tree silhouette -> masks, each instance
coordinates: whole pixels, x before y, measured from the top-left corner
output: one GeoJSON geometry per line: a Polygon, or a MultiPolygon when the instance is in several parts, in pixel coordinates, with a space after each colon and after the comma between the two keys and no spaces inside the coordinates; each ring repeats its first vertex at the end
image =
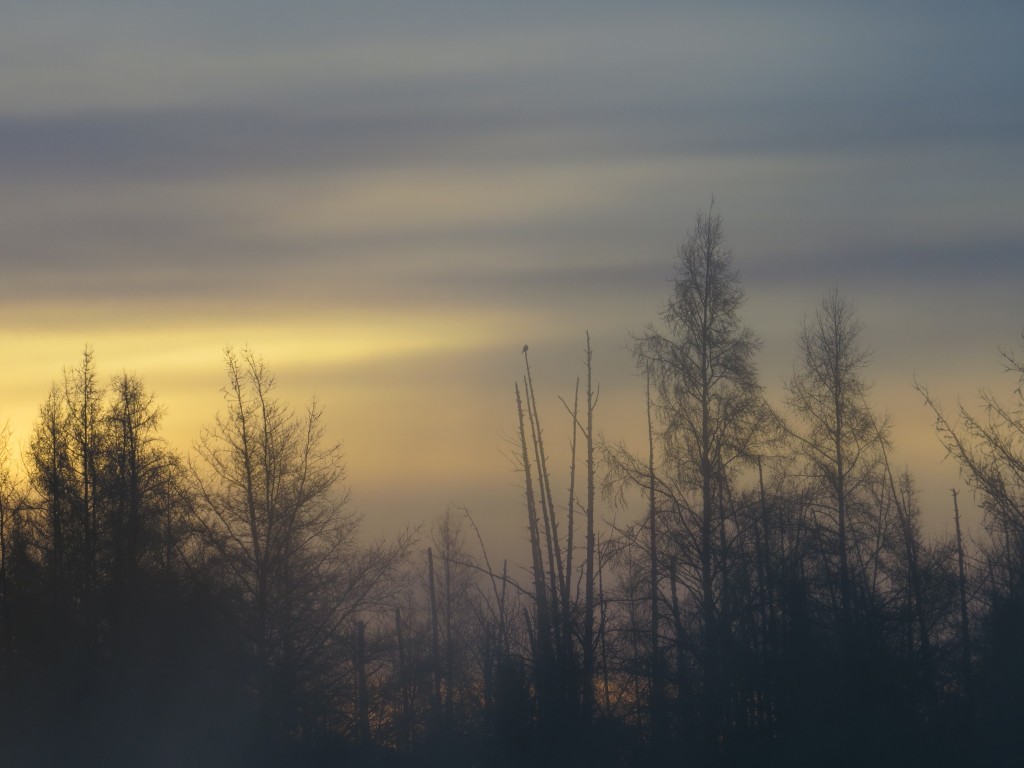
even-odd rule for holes
{"type": "Polygon", "coordinates": [[[754,365],[758,339],[739,319],[743,296],[717,213],[700,214],[679,253],[675,283],[660,323],[631,340],[635,361],[645,379],[647,440],[641,453],[598,437],[590,335],[585,346],[586,382],[564,406],[571,419],[566,504],[556,507],[558,479],[525,344],[525,376],[516,386],[516,460],[525,491],[527,555],[492,563],[481,530],[467,510],[452,506],[429,527],[373,542],[360,540],[360,518],[350,507],[340,446],[327,440],[324,415],[316,401],[297,411],[279,396],[271,369],[251,350],[225,352],[224,407],[184,460],[160,435],[164,409],[134,372],[100,381],[91,348],[50,387],[19,463],[7,430],[0,430],[0,751],[4,765],[305,766],[554,765],[629,768],[648,765],[1012,765],[1024,747],[1018,726],[1024,707],[1024,361],[1004,353],[1015,387],[1010,402],[983,391],[980,412],[960,404],[951,418],[920,384],[941,440],[984,510],[982,531],[971,531],[954,490],[952,536],[927,531],[923,496],[909,471],[896,467],[888,423],[869,406],[863,331],[850,303],[832,290],[800,327],[797,360],[783,400],[793,416],[787,427],[764,401],[754,365]],[[600,474],[616,519],[600,523],[595,499],[600,474]],[[586,536],[576,536],[576,515],[585,515],[586,536]]]}
{"type": "Polygon", "coordinates": [[[1022,709],[1019,695],[1024,683],[1024,662],[1020,650],[1024,639],[1024,443],[1024,362],[1011,351],[1002,351],[1003,368],[1016,380],[1011,403],[1004,402],[989,389],[981,390],[981,414],[959,402],[954,417],[948,416],[923,383],[914,384],[934,416],[937,435],[948,454],[958,463],[965,482],[972,488],[983,511],[985,534],[973,573],[966,568],[956,491],[953,497],[956,520],[960,629],[959,695],[962,702],[955,724],[962,746],[977,738],[986,746],[983,753],[993,765],[1008,764],[1024,749],[1018,725],[1022,709]],[[968,606],[968,593],[979,595],[975,606],[968,606]],[[977,638],[972,638],[973,623],[977,623],[977,638]]]}
{"type": "Polygon", "coordinates": [[[860,341],[862,328],[850,304],[834,289],[822,301],[813,318],[804,320],[799,337],[800,354],[792,377],[787,386],[789,406],[806,429],[805,433],[796,433],[810,470],[823,486],[822,511],[833,518],[837,540],[835,548],[839,572],[839,596],[843,636],[849,638],[853,620],[853,591],[849,537],[850,515],[854,499],[868,477],[865,466],[877,459],[875,422],[866,405],[867,386],[862,374],[870,356],[860,341]]]}
{"type": "MultiPolygon", "coordinates": [[[[632,343],[638,367],[647,372],[654,389],[654,409],[660,423],[661,458],[658,467],[666,502],[666,538],[676,549],[665,548],[665,558],[675,558],[679,569],[693,569],[692,587],[699,607],[703,708],[707,744],[717,743],[725,722],[721,657],[728,640],[728,619],[723,601],[728,594],[729,565],[728,552],[731,533],[730,484],[741,464],[757,453],[756,444],[763,439],[768,414],[757,379],[753,358],[760,344],[752,330],[742,324],[738,313],[745,297],[724,241],[722,218],[712,210],[698,213],[693,228],[679,250],[672,296],[661,315],[664,332],[652,325],[632,343]]],[[[656,493],[654,478],[646,478],[652,506],[656,493]]]]}
{"type": "Polygon", "coordinates": [[[314,733],[327,727],[331,714],[326,681],[337,680],[345,648],[353,641],[352,622],[380,596],[406,548],[405,542],[365,549],[357,545],[358,516],[345,508],[349,494],[340,487],[344,474],[339,444],[325,444],[321,409],[314,400],[300,418],[274,394],[275,379],[263,362],[250,349],[238,354],[230,350],[224,354],[228,380],[224,393],[226,409],[196,442],[197,459],[191,467],[197,494],[197,518],[209,543],[218,551],[227,579],[237,590],[255,660],[257,697],[265,734],[280,737],[290,733],[314,733]]]}

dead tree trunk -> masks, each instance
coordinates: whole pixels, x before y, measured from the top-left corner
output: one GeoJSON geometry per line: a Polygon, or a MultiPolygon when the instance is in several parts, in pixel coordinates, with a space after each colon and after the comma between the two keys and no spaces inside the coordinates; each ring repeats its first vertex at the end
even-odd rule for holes
{"type": "Polygon", "coordinates": [[[586,461],[587,483],[586,522],[585,583],[583,642],[583,699],[584,721],[587,725],[592,722],[594,710],[594,690],[595,654],[594,631],[595,612],[594,599],[594,574],[595,539],[594,524],[595,502],[595,475],[593,429],[594,396],[592,382],[592,351],[588,331],[586,353],[587,390],[586,461]]]}
{"type": "Polygon", "coordinates": [[[521,396],[517,383],[515,389],[520,438],[522,464],[525,477],[525,488],[533,570],[537,634],[535,655],[536,681],[538,696],[543,710],[547,706],[550,663],[550,622],[544,564],[540,541],[541,533],[537,514],[521,396]]]}
{"type": "Polygon", "coordinates": [[[413,731],[412,712],[412,705],[408,681],[408,665],[405,652],[405,640],[400,608],[395,606],[395,622],[398,659],[397,664],[397,681],[400,692],[401,708],[398,726],[398,745],[401,750],[409,750],[411,746],[411,736],[413,731]]]}
{"type": "Polygon", "coordinates": [[[356,701],[357,721],[356,726],[358,743],[362,745],[368,744],[370,740],[369,701],[366,668],[365,621],[357,621],[355,625],[355,656],[354,661],[356,676],[356,701]]]}
{"type": "Polygon", "coordinates": [[[965,559],[958,505],[958,493],[957,489],[952,489],[957,547],[959,578],[958,582],[960,602],[960,612],[962,644],[961,655],[961,663],[964,694],[967,706],[967,715],[969,724],[973,705],[972,692],[970,625],[967,598],[967,591],[965,559]]]}
{"type": "Polygon", "coordinates": [[[660,749],[664,736],[665,705],[660,653],[658,547],[655,474],[654,435],[651,411],[650,376],[649,371],[647,376],[646,405],[648,428],[649,457],[648,472],[648,508],[650,569],[649,573],[650,603],[650,690],[651,738],[656,751],[660,749]]]}
{"type": "Polygon", "coordinates": [[[439,629],[438,610],[436,594],[434,565],[432,549],[428,548],[427,552],[428,558],[428,576],[430,607],[431,635],[431,667],[433,672],[432,679],[432,688],[431,709],[433,725],[436,728],[440,721],[441,707],[441,676],[442,678],[439,645],[439,629]]]}
{"type": "MultiPolygon", "coordinates": [[[[538,485],[547,553],[552,606],[552,612],[561,607],[562,613],[567,615],[570,611],[568,594],[563,588],[566,583],[564,576],[564,567],[548,467],[547,463],[542,431],[529,362],[528,353],[524,347],[524,356],[526,371],[525,383],[527,407],[537,464],[538,485]]],[[[561,655],[568,655],[572,637],[563,632],[556,635],[556,642],[561,655]]]]}

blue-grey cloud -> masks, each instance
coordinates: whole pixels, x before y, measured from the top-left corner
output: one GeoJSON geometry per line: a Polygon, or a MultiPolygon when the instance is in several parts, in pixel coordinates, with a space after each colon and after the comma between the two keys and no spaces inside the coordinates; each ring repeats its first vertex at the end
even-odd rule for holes
{"type": "MultiPolygon", "coordinates": [[[[1005,4],[995,12],[962,13],[951,7],[890,11],[882,24],[877,12],[836,9],[810,13],[800,4],[720,10],[659,8],[551,14],[534,7],[510,13],[490,4],[475,12],[463,4],[397,6],[394,11],[335,10],[317,3],[287,23],[269,7],[232,15],[223,7],[174,11],[145,6],[105,33],[93,15],[84,23],[100,39],[70,37],[69,67],[81,60],[86,71],[84,91],[96,97],[67,111],[56,105],[40,114],[0,108],[0,163],[15,176],[62,173],[127,176],[203,174],[330,165],[343,168],[414,162],[429,157],[455,163],[627,153],[788,152],[854,151],[928,143],[1013,142],[1017,147],[1024,123],[1024,105],[1017,99],[1024,57],[1013,35],[1023,12],[1005,4]],[[151,67],[139,39],[160,51],[151,67]],[[156,42],[170,37],[182,50],[176,59],[173,47],[156,42]],[[120,48],[124,59],[110,78],[120,48]]],[[[11,83],[34,72],[9,53],[11,83]]],[[[24,54],[41,69],[53,55],[24,54]]],[[[36,36],[45,37],[46,23],[33,15],[36,36]]]]}

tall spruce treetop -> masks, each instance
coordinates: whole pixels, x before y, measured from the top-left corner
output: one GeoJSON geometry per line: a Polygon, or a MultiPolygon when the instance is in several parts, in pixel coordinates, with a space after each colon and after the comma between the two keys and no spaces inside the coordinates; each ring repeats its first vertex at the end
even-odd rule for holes
{"type": "Polygon", "coordinates": [[[709,496],[710,485],[723,478],[729,464],[738,456],[747,455],[754,434],[751,417],[758,413],[762,400],[753,357],[761,344],[751,329],[742,324],[737,314],[745,299],[737,271],[733,268],[731,251],[724,246],[722,218],[712,210],[707,215],[700,211],[686,241],[679,247],[673,294],[661,316],[665,331],[650,325],[644,334],[634,339],[634,352],[638,367],[649,372],[656,394],[656,408],[663,428],[661,434],[667,458],[672,458],[678,481],[709,496]]]}
{"type": "Polygon", "coordinates": [[[809,466],[809,475],[821,483],[823,494],[818,494],[819,506],[835,521],[840,577],[840,601],[843,621],[847,629],[851,620],[853,591],[849,545],[853,499],[870,476],[870,465],[877,463],[880,431],[866,401],[868,386],[862,374],[871,356],[861,341],[862,327],[851,304],[833,289],[823,299],[813,318],[804,320],[798,340],[799,354],[792,377],[787,386],[787,402],[804,426],[804,430],[796,435],[809,466]]]}
{"type": "MultiPolygon", "coordinates": [[[[706,649],[714,648],[718,596],[726,577],[727,514],[724,505],[729,477],[743,460],[756,454],[769,412],[763,401],[753,360],[761,342],[737,317],[744,298],[729,250],[724,246],[722,219],[711,209],[707,215],[700,211],[685,242],[679,247],[673,295],[661,315],[664,331],[652,325],[633,342],[637,366],[648,373],[655,394],[653,406],[660,422],[661,467],[651,469],[675,489],[674,525],[682,529],[675,539],[693,543],[678,554],[680,562],[693,569],[706,649]]],[[[712,674],[713,662],[705,662],[705,676],[712,674]]]]}

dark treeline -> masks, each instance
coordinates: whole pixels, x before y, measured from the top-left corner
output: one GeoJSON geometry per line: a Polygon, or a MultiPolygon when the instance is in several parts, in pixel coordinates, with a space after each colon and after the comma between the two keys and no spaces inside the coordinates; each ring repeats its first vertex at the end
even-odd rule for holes
{"type": "Polygon", "coordinates": [[[872,405],[866,378],[869,357],[852,304],[833,290],[798,330],[798,356],[779,408],[766,402],[756,373],[757,336],[739,320],[743,294],[716,214],[700,214],[679,252],[673,292],[657,322],[630,339],[646,392],[647,440],[641,451],[597,437],[599,391],[588,336],[573,397],[558,399],[572,436],[567,455],[551,455],[527,352],[509,401],[529,551],[527,563],[494,562],[469,510],[451,509],[420,530],[370,544],[359,537],[359,517],[348,509],[340,447],[326,441],[319,404],[298,411],[275,395],[274,377],[255,353],[227,351],[223,409],[184,457],[161,439],[161,407],[134,374],[99,382],[90,350],[51,387],[22,458],[12,455],[8,433],[0,441],[0,765],[421,766],[1009,765],[1024,745],[1024,365],[1008,353],[1004,361],[1021,386],[1012,405],[985,394],[981,416],[962,406],[952,417],[918,384],[941,439],[984,512],[983,528],[968,532],[960,523],[957,491],[949,496],[950,537],[924,536],[915,479],[893,464],[889,422],[872,405]]]}

